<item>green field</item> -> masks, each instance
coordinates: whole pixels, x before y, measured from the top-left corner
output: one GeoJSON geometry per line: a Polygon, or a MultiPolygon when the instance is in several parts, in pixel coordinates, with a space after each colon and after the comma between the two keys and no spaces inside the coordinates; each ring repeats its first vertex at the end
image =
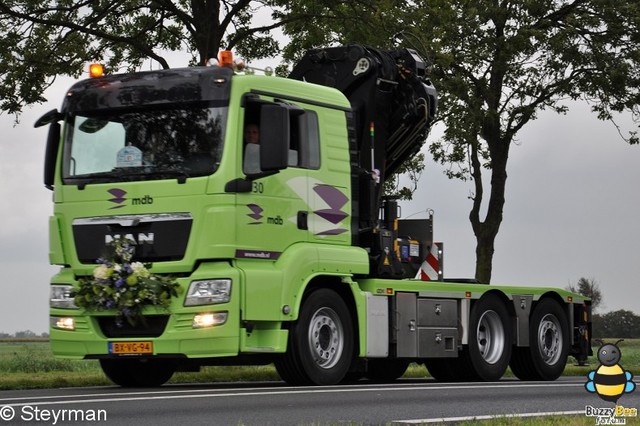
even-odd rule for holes
{"type": "MultiPolygon", "coordinates": [[[[111,384],[101,370],[96,360],[79,361],[55,359],[51,352],[48,341],[36,339],[21,340],[17,339],[0,340],[0,389],[18,389],[77,386],[106,385],[111,384]]],[[[215,382],[280,380],[273,365],[252,367],[204,367],[200,373],[178,373],[173,376],[172,383],[204,383],[215,382]]],[[[632,372],[636,377],[640,376],[640,339],[629,339],[621,343],[622,357],[620,364],[624,369],[632,372]]],[[[589,367],[578,367],[574,365],[574,359],[570,358],[564,375],[586,376],[590,370],[595,369],[598,364],[596,357],[591,357],[589,367]]],[[[429,376],[423,365],[412,365],[404,376],[408,378],[420,378],[429,376]]],[[[606,342],[615,342],[616,339],[607,339],[606,342]]]]}

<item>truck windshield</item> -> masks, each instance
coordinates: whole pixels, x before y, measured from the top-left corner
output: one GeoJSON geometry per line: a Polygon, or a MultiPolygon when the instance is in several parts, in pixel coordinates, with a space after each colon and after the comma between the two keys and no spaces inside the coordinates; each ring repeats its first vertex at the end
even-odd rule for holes
{"type": "Polygon", "coordinates": [[[81,184],[128,181],[153,180],[175,178],[181,179],[209,175],[217,170],[222,155],[224,135],[224,125],[227,113],[227,107],[216,107],[209,101],[133,108],[104,109],[89,113],[78,112],[68,117],[64,155],[63,181],[68,184],[81,184]]]}

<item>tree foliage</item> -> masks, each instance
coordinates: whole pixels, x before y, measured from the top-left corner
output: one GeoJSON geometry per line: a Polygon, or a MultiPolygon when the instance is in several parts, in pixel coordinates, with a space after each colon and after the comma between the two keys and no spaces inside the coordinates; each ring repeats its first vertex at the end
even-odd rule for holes
{"type": "Polygon", "coordinates": [[[631,311],[625,310],[619,310],[600,315],[593,315],[593,328],[592,333],[594,338],[640,338],[640,317],[631,311]]]}
{"type": "Polygon", "coordinates": [[[580,294],[587,297],[591,298],[592,311],[595,313],[602,304],[603,296],[599,284],[596,280],[588,278],[581,277],[576,284],[571,284],[566,288],[571,292],[580,294]]]}
{"type": "Polygon", "coordinates": [[[173,58],[177,58],[178,65],[203,64],[210,58],[216,58],[220,47],[234,49],[249,60],[268,56],[278,53],[280,46],[269,31],[283,24],[279,18],[262,24],[253,18],[257,11],[264,10],[266,16],[275,13],[275,0],[154,0],[150,1],[132,0],[47,0],[0,1],[0,50],[3,54],[0,60],[0,110],[16,114],[26,105],[44,101],[43,91],[53,83],[57,75],[69,75],[77,78],[90,61],[101,61],[110,70],[132,71],[140,69],[147,60],[163,68],[169,68],[173,58]]]}
{"type": "MultiPolygon", "coordinates": [[[[473,180],[474,190],[469,218],[476,238],[476,280],[490,282],[495,239],[503,219],[509,152],[519,132],[544,109],[566,113],[568,100],[587,100],[599,119],[612,120],[617,112],[628,111],[638,114],[640,78],[640,4],[634,0],[423,0],[409,3],[384,0],[370,2],[372,12],[355,18],[347,16],[357,6],[346,6],[328,0],[319,2],[299,2],[323,17],[337,17],[331,21],[320,21],[311,28],[286,27],[294,41],[289,47],[301,48],[331,42],[364,42],[379,45],[385,42],[398,40],[399,33],[433,61],[433,77],[440,96],[440,120],[445,126],[444,136],[429,147],[436,160],[446,165],[449,177],[473,180]]],[[[638,143],[638,136],[633,132],[624,136],[629,143],[638,143]]]]}
{"type": "Polygon", "coordinates": [[[411,200],[417,188],[421,176],[425,168],[424,160],[425,161],[424,154],[420,153],[407,161],[398,169],[397,173],[387,178],[384,182],[384,194],[395,196],[401,200],[411,200]],[[403,181],[409,184],[407,185],[402,185],[403,181]],[[406,180],[402,180],[403,176],[406,180]]]}
{"type": "Polygon", "coordinates": [[[289,62],[295,62],[308,49],[333,45],[358,44],[366,44],[380,48],[393,47],[393,40],[391,36],[402,29],[402,24],[398,14],[406,13],[407,2],[400,0],[353,0],[348,2],[332,0],[296,0],[282,2],[284,16],[303,16],[312,18],[314,24],[310,26],[308,20],[289,20],[284,27],[284,33],[291,39],[283,51],[283,57],[289,62]]]}

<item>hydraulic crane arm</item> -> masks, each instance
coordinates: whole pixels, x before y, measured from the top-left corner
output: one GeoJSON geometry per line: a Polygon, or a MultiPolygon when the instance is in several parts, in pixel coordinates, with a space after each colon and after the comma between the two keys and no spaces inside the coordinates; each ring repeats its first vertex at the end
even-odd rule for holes
{"type": "Polygon", "coordinates": [[[437,110],[436,90],[426,75],[426,63],[413,49],[382,50],[358,45],[336,47],[310,50],[294,68],[289,77],[295,79],[337,88],[350,100],[355,119],[357,148],[360,168],[371,171],[377,169],[383,180],[395,173],[403,162],[417,153],[425,141],[437,110]]]}

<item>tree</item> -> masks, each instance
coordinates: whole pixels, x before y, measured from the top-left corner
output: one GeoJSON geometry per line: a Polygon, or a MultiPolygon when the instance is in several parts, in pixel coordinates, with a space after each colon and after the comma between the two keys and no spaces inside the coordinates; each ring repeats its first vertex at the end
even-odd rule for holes
{"type": "Polygon", "coordinates": [[[640,337],[640,317],[631,311],[623,310],[619,310],[600,315],[593,315],[593,338],[636,338],[640,337]]]}
{"type": "Polygon", "coordinates": [[[312,18],[315,25],[309,25],[308,20],[292,19],[286,19],[286,23],[283,28],[284,33],[291,39],[282,52],[287,63],[296,62],[307,49],[332,45],[357,44],[366,44],[378,47],[393,47],[393,35],[402,30],[403,24],[400,14],[409,13],[405,1],[399,0],[353,0],[346,2],[331,0],[281,0],[280,4],[282,7],[281,18],[301,16],[312,18]]]}
{"type": "MultiPolygon", "coordinates": [[[[450,18],[436,25],[432,32],[441,47],[434,53],[444,95],[442,119],[446,125],[445,135],[442,141],[430,147],[435,158],[445,163],[457,163],[461,165],[459,176],[471,175],[475,189],[472,207],[469,217],[477,241],[476,254],[476,278],[482,282],[490,282],[495,239],[503,219],[509,150],[519,131],[536,117],[537,112],[546,108],[561,113],[567,112],[564,99],[584,99],[595,102],[593,108],[600,119],[612,119],[612,112],[634,108],[638,103],[638,51],[636,42],[638,35],[638,2],[612,2],[595,0],[551,1],[486,2],[479,8],[473,2],[444,0],[430,3],[432,13],[450,18]],[[488,197],[485,215],[481,218],[485,194],[484,170],[490,173],[488,197]],[[451,26],[450,17],[470,24],[466,26],[451,26]]],[[[637,135],[631,134],[628,141],[637,143],[637,135]]]]}
{"type": "MultiPolygon", "coordinates": [[[[634,0],[488,0],[480,2],[467,0],[427,0],[405,3],[381,0],[372,2],[372,14],[360,16],[360,25],[354,25],[355,19],[346,19],[349,7],[329,1],[295,3],[306,4],[309,10],[321,10],[320,16],[337,16],[333,22],[318,20],[315,26],[297,34],[297,24],[286,27],[297,48],[324,41],[354,41],[378,43],[382,40],[397,40],[396,36],[404,31],[404,42],[410,41],[434,62],[433,77],[440,96],[440,120],[445,126],[444,136],[429,147],[436,160],[447,165],[448,177],[472,180],[474,185],[469,219],[476,238],[476,280],[490,283],[495,240],[503,220],[509,151],[519,132],[544,109],[566,114],[565,101],[582,99],[590,102],[597,118],[613,121],[616,112],[630,111],[638,115],[640,72],[640,4],[634,0]],[[381,11],[392,4],[397,8],[386,15],[381,11]]],[[[630,143],[639,143],[636,131],[624,138],[630,143]]]]}
{"type": "Polygon", "coordinates": [[[591,304],[593,313],[601,306],[603,298],[598,282],[593,279],[590,279],[582,277],[578,281],[576,285],[570,284],[566,288],[573,293],[577,293],[587,297],[591,298],[591,304]]]}
{"type": "Polygon", "coordinates": [[[177,0],[108,0],[100,1],[80,0],[26,0],[0,2],[0,50],[3,54],[0,64],[0,110],[15,114],[19,113],[25,105],[42,102],[44,90],[52,84],[58,74],[78,77],[88,61],[102,61],[108,69],[117,70],[124,68],[129,71],[138,70],[148,59],[163,68],[170,68],[170,57],[178,52],[186,52],[191,64],[205,64],[209,58],[216,58],[221,46],[235,50],[247,59],[261,58],[278,52],[280,46],[268,31],[283,24],[281,19],[265,24],[254,23],[253,16],[259,10],[273,13],[275,0],[177,0]]]}

